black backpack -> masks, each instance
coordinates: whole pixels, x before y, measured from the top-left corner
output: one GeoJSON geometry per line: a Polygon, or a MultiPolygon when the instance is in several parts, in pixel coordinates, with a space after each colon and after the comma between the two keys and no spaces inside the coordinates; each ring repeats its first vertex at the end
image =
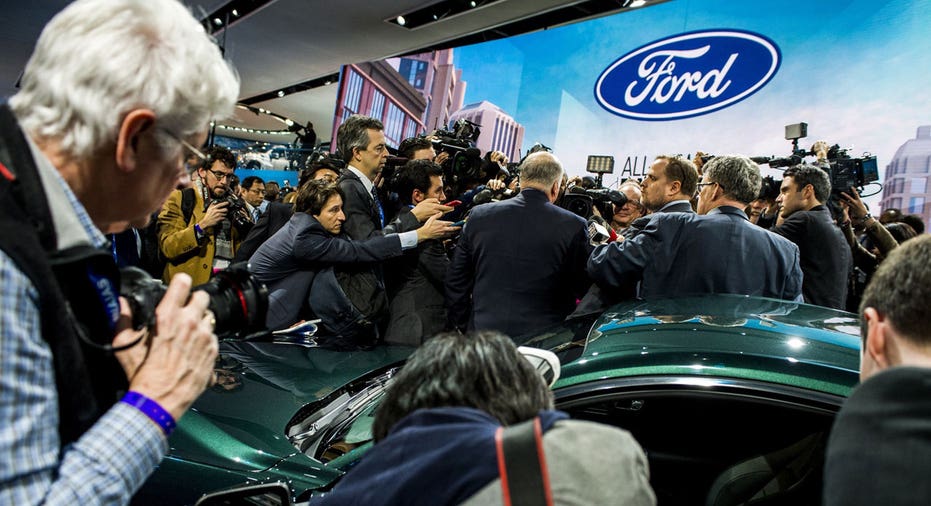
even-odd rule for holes
{"type": "MultiPolygon", "coordinates": [[[[154,278],[159,279],[163,277],[167,261],[161,250],[159,240],[160,230],[157,218],[158,213],[154,213],[151,222],[144,228],[139,230],[142,252],[140,256],[140,266],[154,278]]],[[[184,188],[181,192],[181,209],[186,225],[191,220],[196,199],[195,189],[191,188],[184,188]]]]}

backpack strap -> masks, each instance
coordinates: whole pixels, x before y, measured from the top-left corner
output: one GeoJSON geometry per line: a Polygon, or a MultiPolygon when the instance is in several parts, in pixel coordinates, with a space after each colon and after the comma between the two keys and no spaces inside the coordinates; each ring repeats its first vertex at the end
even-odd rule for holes
{"type": "Polygon", "coordinates": [[[188,187],[181,190],[181,209],[185,224],[189,224],[190,221],[193,215],[193,210],[195,203],[195,192],[194,188],[188,187]]]}
{"type": "Polygon", "coordinates": [[[541,421],[539,417],[505,428],[499,426],[495,435],[497,456],[504,506],[536,506],[541,505],[552,506],[553,502],[543,445],[541,421]]]}

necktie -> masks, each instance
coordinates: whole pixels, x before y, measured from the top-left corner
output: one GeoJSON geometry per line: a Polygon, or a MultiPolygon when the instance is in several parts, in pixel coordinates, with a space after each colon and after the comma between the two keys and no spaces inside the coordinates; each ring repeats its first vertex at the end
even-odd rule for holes
{"type": "Polygon", "coordinates": [[[385,225],[385,219],[383,207],[377,194],[377,188],[373,187],[371,193],[375,206],[378,212],[380,222],[383,229],[385,225]]]}
{"type": "Polygon", "coordinates": [[[253,210],[253,222],[257,222],[261,213],[261,212],[258,207],[255,207],[253,210]]]}

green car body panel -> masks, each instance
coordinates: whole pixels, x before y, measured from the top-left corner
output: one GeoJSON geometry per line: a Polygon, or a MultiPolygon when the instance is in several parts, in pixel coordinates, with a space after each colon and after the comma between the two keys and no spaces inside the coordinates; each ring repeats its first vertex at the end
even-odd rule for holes
{"type": "MultiPolygon", "coordinates": [[[[779,300],[727,295],[712,295],[703,297],[622,303],[602,313],[573,318],[563,324],[515,339],[520,344],[556,351],[562,363],[561,377],[554,387],[558,401],[561,389],[572,390],[607,379],[675,377],[679,378],[749,380],[844,398],[858,382],[860,337],[856,314],[779,300]]],[[[341,352],[277,343],[224,343],[220,354],[241,369],[242,386],[228,392],[215,388],[205,393],[181,421],[169,441],[170,454],[133,502],[140,504],[191,504],[200,494],[243,483],[281,480],[289,482],[296,494],[329,485],[371,445],[366,444],[325,464],[302,454],[287,440],[286,427],[296,414],[319,409],[329,397],[354,380],[369,377],[401,363],[413,350],[405,347],[378,347],[371,351],[341,352]],[[170,490],[182,482],[176,494],[170,490]]]]}

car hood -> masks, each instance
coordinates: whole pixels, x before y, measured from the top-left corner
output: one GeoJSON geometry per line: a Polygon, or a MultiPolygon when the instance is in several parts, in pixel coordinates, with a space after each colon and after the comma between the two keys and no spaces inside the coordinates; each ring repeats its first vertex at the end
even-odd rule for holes
{"type": "Polygon", "coordinates": [[[386,346],[367,351],[336,351],[303,345],[273,342],[223,342],[220,347],[220,354],[216,368],[221,383],[207,390],[179,422],[177,429],[169,440],[171,457],[235,470],[260,471],[283,465],[302,469],[307,473],[325,473],[323,465],[299,453],[285,435],[285,428],[290,419],[303,407],[323,398],[347,384],[401,362],[412,352],[413,348],[386,346]]]}
{"type": "Polygon", "coordinates": [[[605,378],[650,375],[683,376],[712,376],[751,379],[815,390],[845,397],[858,380],[859,354],[859,322],[855,314],[821,307],[772,299],[731,295],[707,295],[709,296],[647,301],[633,301],[617,305],[600,314],[575,318],[529,338],[517,339],[520,343],[556,351],[562,362],[561,378],[554,389],[605,378]]]}

